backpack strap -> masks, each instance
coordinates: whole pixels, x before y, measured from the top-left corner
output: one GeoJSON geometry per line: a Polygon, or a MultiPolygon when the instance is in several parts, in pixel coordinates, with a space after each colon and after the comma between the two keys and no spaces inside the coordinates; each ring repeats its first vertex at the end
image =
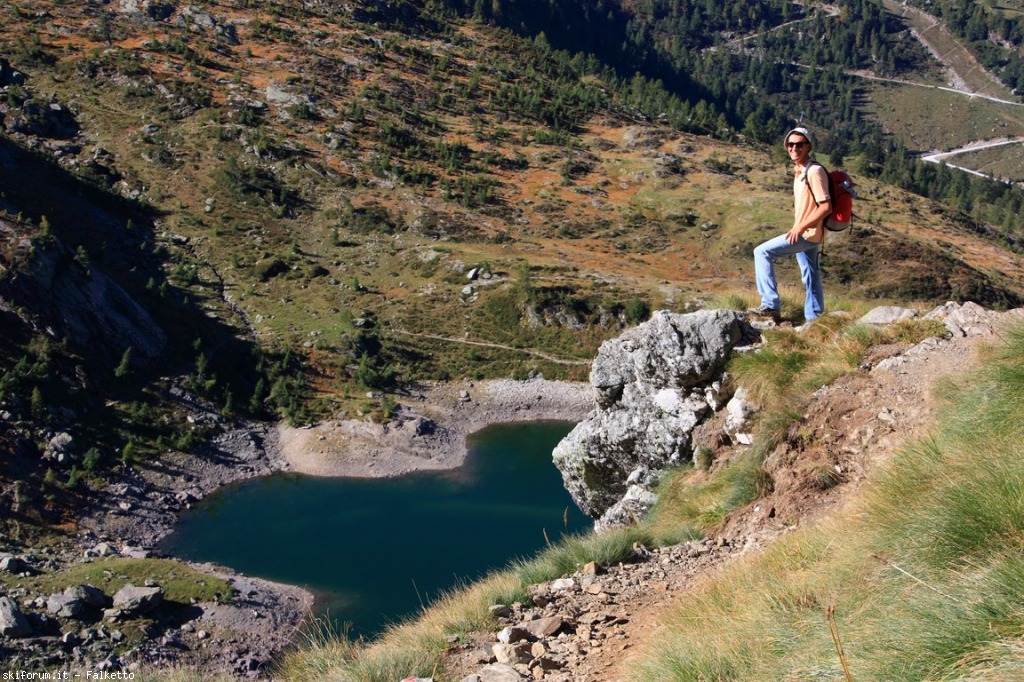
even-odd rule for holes
{"type": "Polygon", "coordinates": [[[821,167],[826,174],[826,180],[828,183],[828,170],[820,162],[813,158],[810,163],[805,168],[803,175],[803,180],[811,194],[811,195],[816,207],[821,206],[815,195],[812,187],[809,182],[808,175],[811,169],[816,165],[821,167]]]}

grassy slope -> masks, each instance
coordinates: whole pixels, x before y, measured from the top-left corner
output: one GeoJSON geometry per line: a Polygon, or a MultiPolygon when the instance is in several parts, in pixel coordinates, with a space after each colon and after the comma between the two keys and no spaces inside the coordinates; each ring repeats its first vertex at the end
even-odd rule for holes
{"type": "MultiPolygon", "coordinates": [[[[708,579],[669,620],[665,633],[647,647],[634,670],[636,680],[792,680],[842,676],[829,625],[837,627],[855,680],[1020,679],[1019,633],[1024,617],[1018,599],[1024,568],[1015,551],[1022,528],[1018,420],[1024,329],[1019,329],[999,362],[993,362],[966,387],[951,392],[934,438],[907,448],[890,467],[877,473],[865,495],[839,515],[786,536],[766,552],[708,579]]],[[[658,505],[641,529],[589,538],[551,549],[537,559],[453,593],[416,619],[393,629],[367,648],[317,637],[285,661],[280,673],[287,679],[303,679],[314,672],[338,680],[382,680],[412,671],[437,676],[447,637],[487,627],[486,605],[520,597],[525,586],[573,571],[589,559],[605,565],[636,542],[673,541],[712,526],[757,495],[762,476],[758,459],[768,455],[802,413],[800,408],[823,383],[856,370],[865,354],[878,344],[912,343],[937,332],[936,324],[904,323],[884,331],[830,318],[803,336],[784,331],[770,336],[768,350],[739,358],[730,368],[768,407],[749,455],[707,473],[683,471],[666,482],[658,505]]]]}
{"type": "MultiPolygon", "coordinates": [[[[789,533],[764,552],[708,578],[668,618],[657,639],[647,645],[632,670],[634,680],[794,680],[843,678],[836,638],[854,680],[1014,680],[1024,678],[1019,632],[1024,620],[1020,599],[1024,568],[1017,550],[1024,527],[1024,474],[1019,455],[1024,327],[1012,332],[1008,348],[960,388],[950,387],[934,436],[909,446],[886,468],[877,472],[861,496],[837,515],[789,533]]],[[[486,617],[487,605],[522,598],[524,586],[573,571],[589,559],[604,565],[630,550],[631,543],[674,539],[721,522],[723,515],[757,495],[759,465],[745,457],[707,474],[681,472],[666,484],[654,513],[640,530],[588,538],[551,549],[533,561],[452,593],[417,619],[396,627],[367,647],[316,637],[285,661],[279,673],[286,679],[388,680],[402,674],[438,675],[447,637],[493,626],[486,617]]],[[[856,370],[864,354],[877,344],[915,341],[936,332],[935,326],[920,323],[900,324],[884,332],[834,318],[813,328],[808,338],[788,332],[771,335],[768,351],[739,359],[730,369],[769,406],[751,454],[768,455],[822,381],[856,370]]]]}
{"type": "Polygon", "coordinates": [[[953,393],[932,438],[909,446],[873,484],[856,507],[817,526],[800,530],[759,556],[711,580],[670,619],[671,629],[649,648],[637,680],[761,680],[842,678],[843,672],[830,627],[836,627],[853,680],[1024,680],[1020,632],[1024,618],[1019,598],[1024,572],[1018,549],[1024,526],[1021,505],[1024,475],[1019,454],[1021,359],[1024,355],[1024,330],[1016,329],[1003,356],[953,393]]]}
{"type": "Polygon", "coordinates": [[[974,92],[1004,99],[1013,99],[1009,89],[981,67],[976,59],[954,35],[933,17],[917,10],[905,7],[894,1],[889,0],[884,3],[887,10],[904,19],[907,23],[931,49],[933,53],[941,55],[944,61],[963,81],[963,85],[974,92]]]}
{"type": "MultiPolygon", "coordinates": [[[[523,265],[531,267],[531,282],[556,308],[570,298],[606,310],[640,296],[654,307],[680,307],[690,298],[750,284],[749,247],[788,223],[788,178],[780,157],[665,130],[651,145],[629,143],[636,125],[611,111],[594,118],[572,137],[572,148],[536,142],[537,120],[514,116],[499,122],[487,96],[511,76],[494,54],[527,48],[488,27],[454,24],[438,27],[366,24],[347,14],[304,13],[289,5],[277,16],[224,1],[202,5],[221,22],[236,21],[240,46],[226,46],[208,32],[118,20],[111,50],[96,32],[96,17],[67,6],[47,5],[54,19],[33,26],[60,69],[33,68],[30,87],[41,96],[50,93],[73,105],[94,146],[111,151],[126,181],[163,212],[162,229],[190,240],[167,248],[196,275],[185,285],[214,312],[231,317],[223,299],[237,303],[264,346],[315,346],[306,352],[318,367],[317,388],[339,399],[352,386],[350,356],[337,352],[353,334],[351,319],[371,313],[379,321],[386,352],[404,376],[502,376],[516,365],[458,343],[430,342],[399,333],[431,329],[437,336],[540,348],[569,359],[586,357],[619,327],[595,324],[580,332],[556,324],[537,331],[519,323],[511,288],[523,265]],[[381,142],[381,131],[389,124],[406,125],[423,144],[464,142],[473,157],[474,174],[496,181],[494,203],[468,208],[446,199],[438,181],[425,189],[377,176],[369,167],[384,152],[410,165],[420,163],[438,178],[455,177],[439,164],[381,142]],[[223,181],[227,160],[268,174],[294,198],[285,213],[223,181]],[[290,105],[272,104],[253,124],[242,124],[242,101],[266,100],[267,85],[281,86],[298,96],[313,92],[319,116],[301,119],[290,105]],[[169,100],[146,91],[149,78],[179,94],[198,84],[211,89],[211,105],[183,117],[169,100]],[[490,265],[506,282],[481,289],[475,302],[459,296],[466,281],[451,269],[455,263],[490,265]],[[367,233],[353,226],[351,211],[374,205],[386,208],[396,234],[367,233]],[[507,167],[482,161],[485,153],[504,159],[523,158],[526,165],[507,167]],[[82,77],[82,63],[98,59],[105,64],[98,77],[82,77]],[[661,173],[656,152],[676,156],[677,170],[661,173]],[[421,110],[434,124],[408,123],[408,109],[421,110]],[[265,265],[282,262],[285,274],[265,278],[265,265]],[[264,151],[260,160],[243,149],[255,141],[264,151]],[[571,159],[576,165],[568,182],[561,173],[571,159]],[[447,104],[429,109],[438,94],[448,96],[447,104]],[[154,134],[140,130],[146,123],[160,126],[154,134]],[[196,52],[183,56],[179,40],[196,52]]],[[[912,239],[900,260],[864,270],[863,252],[836,251],[844,285],[853,295],[945,299],[958,291],[934,282],[913,292],[878,284],[877,274],[912,283],[934,255],[931,242],[912,239]]],[[[956,227],[922,209],[919,200],[865,183],[858,212],[874,225],[884,251],[893,233],[927,226],[954,235],[956,227]]],[[[1015,268],[991,269],[994,254],[966,260],[1012,290],[1024,289],[1024,273],[1015,268]]],[[[566,365],[536,363],[547,375],[581,378],[566,365]]],[[[24,35],[26,26],[9,26],[4,37],[9,45],[24,35]]]]}
{"type": "MultiPolygon", "coordinates": [[[[1024,136],[1024,107],[999,103],[920,86],[879,83],[868,87],[869,98],[868,111],[877,119],[883,121],[892,133],[905,140],[909,149],[925,153],[937,150],[955,149],[971,141],[1024,136]]],[[[1018,168],[1015,177],[1022,175],[1018,168]]]]}

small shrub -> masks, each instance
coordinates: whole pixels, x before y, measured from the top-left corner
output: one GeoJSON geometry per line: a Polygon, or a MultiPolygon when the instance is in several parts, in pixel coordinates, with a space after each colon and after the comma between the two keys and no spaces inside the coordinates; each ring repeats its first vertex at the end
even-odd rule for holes
{"type": "Polygon", "coordinates": [[[85,470],[91,472],[96,470],[102,461],[102,455],[99,449],[95,447],[90,447],[84,455],[82,463],[85,470]]]}
{"type": "Polygon", "coordinates": [[[125,467],[129,467],[137,463],[139,457],[138,453],[138,449],[134,442],[130,441],[123,446],[121,453],[121,462],[125,467]]]}
{"type": "Polygon", "coordinates": [[[822,491],[831,489],[837,486],[844,480],[842,474],[832,465],[826,463],[817,465],[812,471],[812,476],[815,486],[822,491]]]}
{"type": "Polygon", "coordinates": [[[382,421],[386,422],[390,421],[397,413],[400,406],[392,396],[388,395],[382,399],[381,406],[382,421]]]}
{"type": "Polygon", "coordinates": [[[129,375],[131,363],[131,354],[132,348],[130,345],[124,352],[121,360],[117,367],[115,368],[114,373],[115,378],[122,379],[129,375]]]}
{"type": "Polygon", "coordinates": [[[738,508],[755,500],[771,493],[774,488],[774,482],[770,475],[763,467],[763,458],[752,449],[732,462],[722,473],[723,480],[727,487],[728,493],[724,505],[726,511],[738,508]]]}
{"type": "Polygon", "coordinates": [[[647,320],[650,316],[651,312],[651,308],[648,302],[638,298],[634,298],[627,302],[625,306],[625,315],[628,322],[633,325],[637,325],[647,320]]]}
{"type": "Polygon", "coordinates": [[[697,448],[694,454],[694,463],[697,469],[704,471],[709,470],[713,462],[713,452],[710,448],[703,446],[697,448]]]}
{"type": "Polygon", "coordinates": [[[72,490],[78,486],[81,474],[77,467],[72,466],[67,481],[63,485],[64,489],[72,490]]]}

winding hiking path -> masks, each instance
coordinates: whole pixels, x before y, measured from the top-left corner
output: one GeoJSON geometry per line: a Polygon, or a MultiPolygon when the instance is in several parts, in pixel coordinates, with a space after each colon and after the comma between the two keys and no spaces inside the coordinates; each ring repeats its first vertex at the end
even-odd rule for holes
{"type": "Polygon", "coordinates": [[[896,0],[882,0],[886,10],[904,19],[910,26],[915,36],[924,46],[945,68],[953,85],[951,88],[939,88],[952,92],[964,93],[1002,103],[1020,104],[1007,99],[1010,95],[1009,91],[996,77],[986,70],[964,46],[959,39],[948,31],[938,18],[921,10],[896,0]]]}
{"type": "MultiPolygon", "coordinates": [[[[969,153],[986,149],[1024,143],[1024,137],[1017,137],[1013,138],[1005,138],[994,140],[970,143],[960,148],[943,152],[937,152],[921,157],[922,161],[933,163],[946,163],[946,158],[951,158],[962,154],[969,153]]],[[[993,176],[979,171],[962,166],[947,163],[951,167],[981,177],[992,179],[998,179],[993,176]]]]}
{"type": "MultiPolygon", "coordinates": [[[[878,75],[866,70],[843,70],[846,74],[860,79],[935,90],[1009,106],[1022,107],[1024,102],[1009,99],[1012,95],[998,79],[981,65],[957,37],[952,35],[936,17],[898,0],[882,0],[886,10],[906,21],[915,37],[942,66],[951,85],[941,85],[878,75]]],[[[940,163],[957,155],[987,148],[1021,143],[1024,138],[1005,139],[973,142],[958,149],[934,152],[921,158],[925,162],[940,163]]],[[[809,20],[802,18],[774,27],[766,31],[739,37],[724,43],[725,47],[735,48],[763,36],[809,20]]],[[[980,177],[998,179],[991,175],[959,165],[947,164],[952,167],[980,177]]],[[[825,4],[818,6],[831,16],[839,16],[839,8],[825,4]]],[[[798,67],[806,69],[817,68],[807,64],[793,63],[798,67]]]]}
{"type": "Polygon", "coordinates": [[[534,356],[556,364],[587,366],[591,364],[592,360],[578,360],[559,358],[543,352],[529,349],[488,342],[476,341],[464,338],[457,338],[414,332],[392,328],[392,332],[397,334],[446,342],[505,350],[534,356]]]}

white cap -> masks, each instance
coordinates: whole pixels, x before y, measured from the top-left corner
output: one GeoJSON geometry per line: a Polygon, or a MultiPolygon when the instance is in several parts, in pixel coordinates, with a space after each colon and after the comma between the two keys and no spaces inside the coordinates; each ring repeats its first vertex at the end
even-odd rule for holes
{"type": "Polygon", "coordinates": [[[813,140],[812,136],[810,132],[807,128],[803,127],[797,127],[788,131],[784,137],[784,145],[787,140],[791,134],[798,134],[802,136],[810,143],[811,147],[813,147],[813,140]]]}

